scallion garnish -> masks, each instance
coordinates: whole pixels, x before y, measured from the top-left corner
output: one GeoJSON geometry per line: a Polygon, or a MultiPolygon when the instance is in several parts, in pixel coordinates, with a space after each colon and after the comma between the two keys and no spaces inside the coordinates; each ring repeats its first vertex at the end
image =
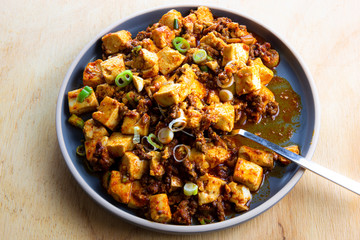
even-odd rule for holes
{"type": "Polygon", "coordinates": [[[139,45],[135,47],[132,49],[132,51],[133,53],[138,54],[142,47],[143,46],[139,45]]]}
{"type": "Polygon", "coordinates": [[[203,65],[201,66],[200,67],[201,71],[204,72],[208,72],[209,71],[207,66],[203,65]]]}
{"type": "Polygon", "coordinates": [[[188,41],[185,39],[181,37],[177,37],[173,39],[172,42],[176,50],[177,50],[182,53],[184,53],[188,50],[190,49],[190,45],[188,41]]]}
{"type": "Polygon", "coordinates": [[[115,81],[116,85],[121,88],[126,86],[132,81],[133,77],[133,75],[131,71],[130,70],[126,70],[122,72],[116,76],[115,81]],[[122,81],[122,83],[119,82],[120,78],[122,81]]]}
{"type": "Polygon", "coordinates": [[[193,54],[193,58],[194,62],[198,64],[199,63],[205,61],[207,57],[207,54],[205,50],[204,49],[200,49],[194,52],[196,53],[193,54]]]}
{"type": "Polygon", "coordinates": [[[91,87],[87,86],[85,86],[80,92],[77,97],[77,101],[81,103],[89,96],[90,96],[93,91],[91,87]]]}
{"type": "Polygon", "coordinates": [[[179,29],[178,19],[174,19],[174,29],[177,29],[175,30],[179,29]]]}
{"type": "Polygon", "coordinates": [[[86,154],[84,145],[81,145],[77,147],[76,150],[76,154],[82,157],[84,157],[86,154]]]}
{"type": "Polygon", "coordinates": [[[74,114],[72,114],[68,120],[68,122],[74,126],[79,128],[82,129],[84,128],[84,123],[83,119],[74,114]]]}
{"type": "Polygon", "coordinates": [[[150,144],[157,149],[161,150],[163,149],[163,145],[160,143],[158,143],[159,141],[156,136],[152,133],[147,137],[147,140],[149,144],[150,144]]]}
{"type": "Polygon", "coordinates": [[[196,184],[189,182],[185,184],[183,190],[184,194],[187,196],[197,195],[198,191],[198,186],[196,184]]]}

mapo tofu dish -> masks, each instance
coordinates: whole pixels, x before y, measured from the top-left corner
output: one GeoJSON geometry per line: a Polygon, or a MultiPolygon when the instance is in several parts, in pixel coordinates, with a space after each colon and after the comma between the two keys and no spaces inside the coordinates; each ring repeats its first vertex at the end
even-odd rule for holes
{"type": "MultiPolygon", "coordinates": [[[[278,52],[267,42],[248,31],[246,27],[225,17],[215,17],[209,8],[201,6],[193,10],[186,16],[174,9],[161,16],[160,20],[134,36],[127,30],[109,33],[102,37],[102,57],[86,65],[83,74],[83,84],[81,88],[68,92],[69,122],[83,131],[85,140],[77,149],[77,154],[85,159],[84,163],[93,171],[99,173],[104,190],[115,200],[135,210],[143,217],[155,222],[187,225],[192,224],[206,224],[225,220],[228,215],[249,210],[252,197],[261,187],[266,173],[273,169],[275,160],[287,165],[289,161],[271,152],[236,143],[230,136],[235,127],[241,127],[244,123],[261,124],[265,118],[275,120],[281,108],[267,85],[274,76],[274,71],[280,60],[278,52]]],[[[294,145],[287,148],[299,154],[299,147],[294,145]]]]}

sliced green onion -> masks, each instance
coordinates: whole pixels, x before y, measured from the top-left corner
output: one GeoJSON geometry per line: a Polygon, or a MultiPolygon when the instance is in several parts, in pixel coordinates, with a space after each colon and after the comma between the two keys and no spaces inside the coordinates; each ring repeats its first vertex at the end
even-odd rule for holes
{"type": "Polygon", "coordinates": [[[210,56],[208,54],[206,58],[208,61],[212,61],[214,59],[210,56]]]}
{"type": "Polygon", "coordinates": [[[193,55],[193,59],[196,64],[197,62],[197,64],[206,60],[207,54],[205,50],[204,49],[200,49],[196,51],[195,52],[193,55]]]}
{"type": "Polygon", "coordinates": [[[122,183],[125,183],[129,181],[129,177],[128,176],[124,174],[123,176],[122,174],[122,180],[121,178],[122,183]]]}
{"type": "Polygon", "coordinates": [[[68,120],[68,122],[74,126],[79,128],[82,129],[84,128],[84,123],[83,119],[74,114],[72,114],[68,120]]]}
{"type": "Polygon", "coordinates": [[[206,224],[204,219],[202,219],[199,221],[201,225],[205,225],[206,224]]]}
{"type": "Polygon", "coordinates": [[[172,132],[167,126],[166,128],[164,128],[160,129],[157,135],[158,136],[158,140],[163,144],[167,144],[171,142],[174,136],[173,130],[172,132]]]}
{"type": "Polygon", "coordinates": [[[137,126],[134,127],[134,132],[133,143],[136,144],[140,143],[140,133],[139,135],[140,128],[137,126]]]}
{"type": "Polygon", "coordinates": [[[224,102],[225,102],[233,100],[233,93],[230,91],[225,89],[221,89],[223,90],[220,90],[219,95],[221,101],[224,102]]]}
{"type": "Polygon", "coordinates": [[[105,173],[102,178],[102,183],[105,189],[109,189],[108,188],[111,176],[111,172],[109,171],[105,172],[105,173]]]}
{"type": "Polygon", "coordinates": [[[147,138],[147,140],[149,143],[150,144],[157,149],[162,150],[163,148],[163,147],[162,143],[157,143],[155,142],[159,140],[157,138],[152,132],[147,138]]]}
{"type": "Polygon", "coordinates": [[[203,65],[201,66],[200,67],[201,71],[206,72],[210,71],[209,70],[207,66],[203,65]]]}
{"type": "Polygon", "coordinates": [[[176,50],[177,50],[181,53],[185,53],[186,51],[190,49],[190,45],[188,41],[185,39],[181,37],[177,37],[173,39],[172,42],[176,50]]]}
{"type": "Polygon", "coordinates": [[[186,126],[187,121],[186,120],[184,117],[180,117],[176,119],[174,119],[174,120],[170,122],[169,127],[169,129],[173,132],[177,132],[183,130],[186,126]]]}
{"type": "Polygon", "coordinates": [[[233,85],[234,81],[234,77],[232,76],[229,80],[228,82],[222,83],[219,79],[218,77],[216,81],[218,86],[222,88],[227,88],[233,85]]]}
{"type": "Polygon", "coordinates": [[[178,144],[180,145],[176,145],[173,149],[173,156],[175,160],[175,161],[180,162],[184,161],[184,160],[190,156],[190,147],[187,147],[189,146],[182,144],[178,144]],[[177,156],[180,155],[182,156],[177,156]]]}
{"type": "Polygon", "coordinates": [[[132,81],[133,77],[133,75],[131,71],[130,70],[126,70],[117,75],[116,79],[115,77],[115,82],[117,86],[121,88],[126,86],[132,81]],[[122,81],[122,83],[119,83],[120,78],[122,81]]]}
{"type": "Polygon", "coordinates": [[[185,195],[188,196],[197,195],[198,191],[198,186],[196,184],[189,182],[185,184],[183,190],[185,195]]]}
{"type": "Polygon", "coordinates": [[[178,19],[174,19],[174,29],[177,29],[175,30],[179,29],[178,19]]]}
{"type": "Polygon", "coordinates": [[[135,47],[132,49],[132,51],[133,53],[138,54],[142,47],[143,46],[139,45],[135,47]]]}
{"type": "Polygon", "coordinates": [[[81,103],[89,96],[90,96],[93,91],[91,87],[87,86],[85,86],[78,95],[77,97],[77,101],[81,103]]]}
{"type": "Polygon", "coordinates": [[[86,154],[84,145],[81,145],[77,147],[76,150],[76,154],[82,157],[84,157],[86,154]]]}

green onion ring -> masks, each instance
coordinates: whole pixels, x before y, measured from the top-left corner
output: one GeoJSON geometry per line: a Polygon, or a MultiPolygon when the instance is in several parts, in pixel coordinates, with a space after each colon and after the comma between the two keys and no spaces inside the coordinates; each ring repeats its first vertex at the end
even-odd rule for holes
{"type": "Polygon", "coordinates": [[[163,148],[163,146],[160,142],[159,144],[155,142],[155,141],[159,142],[156,136],[154,135],[156,134],[151,133],[147,138],[147,140],[149,143],[150,144],[157,149],[162,150],[163,148]]]}
{"type": "Polygon", "coordinates": [[[82,129],[84,128],[84,123],[83,119],[79,117],[75,114],[72,114],[68,120],[68,122],[74,126],[79,128],[82,129]]]}
{"type": "Polygon", "coordinates": [[[142,47],[143,46],[139,45],[135,47],[132,49],[132,51],[133,53],[138,54],[142,47]]]}
{"type": "Polygon", "coordinates": [[[76,149],[76,154],[82,157],[84,157],[86,154],[84,145],[79,145],[76,149]]]}
{"type": "Polygon", "coordinates": [[[206,60],[207,54],[205,50],[204,49],[200,49],[196,51],[195,52],[193,55],[193,59],[196,64],[197,62],[197,64],[206,60]]]}
{"type": "Polygon", "coordinates": [[[173,39],[172,42],[176,50],[177,50],[181,53],[184,53],[190,49],[190,45],[188,41],[185,39],[181,37],[177,37],[173,39]]]}
{"type": "Polygon", "coordinates": [[[133,77],[133,75],[131,71],[130,70],[126,70],[122,72],[116,76],[115,81],[116,85],[121,88],[126,86],[132,81],[133,77]],[[122,81],[122,83],[119,83],[120,78],[122,81]]]}
{"type": "Polygon", "coordinates": [[[189,182],[185,184],[183,190],[184,194],[187,196],[197,195],[198,191],[198,186],[194,183],[189,182]]]}

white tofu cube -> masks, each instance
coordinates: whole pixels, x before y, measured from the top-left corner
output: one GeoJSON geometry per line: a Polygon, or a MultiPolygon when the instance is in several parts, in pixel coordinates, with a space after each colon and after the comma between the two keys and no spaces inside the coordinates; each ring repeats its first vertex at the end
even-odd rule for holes
{"type": "Polygon", "coordinates": [[[231,191],[231,195],[230,202],[236,203],[235,204],[235,210],[238,212],[242,211],[246,211],[249,209],[248,202],[251,201],[252,197],[252,196],[249,189],[245,186],[241,184],[238,184],[234,182],[232,182],[227,185],[230,187],[231,191]]]}
{"type": "Polygon", "coordinates": [[[223,163],[230,158],[230,154],[227,150],[222,147],[218,146],[212,146],[211,148],[210,146],[205,154],[205,159],[209,164],[211,169],[223,163]]]}
{"type": "Polygon", "coordinates": [[[236,43],[232,44],[229,44],[223,48],[223,57],[222,66],[224,66],[231,61],[235,62],[244,63],[246,64],[249,58],[249,46],[243,43],[236,43]]]}
{"type": "Polygon", "coordinates": [[[159,59],[159,69],[161,73],[165,75],[175,70],[176,69],[181,65],[185,58],[185,56],[169,47],[166,47],[157,53],[157,55],[159,59]]]}
{"type": "Polygon", "coordinates": [[[131,192],[130,197],[128,204],[128,207],[135,209],[141,208],[147,205],[149,201],[147,196],[144,194],[144,190],[142,186],[141,185],[140,181],[134,181],[132,184],[131,192]]]}
{"type": "Polygon", "coordinates": [[[123,123],[121,127],[121,133],[124,134],[134,134],[134,128],[135,126],[139,127],[139,134],[142,136],[147,136],[149,133],[150,122],[150,118],[148,114],[144,113],[142,117],[137,111],[133,110],[126,113],[124,117],[123,123]]]}
{"type": "Polygon", "coordinates": [[[156,27],[153,31],[152,29],[151,35],[152,39],[157,47],[162,49],[163,48],[167,46],[171,46],[172,42],[171,44],[172,41],[175,37],[175,33],[167,26],[162,26],[157,28],[156,27]]]}
{"type": "Polygon", "coordinates": [[[112,54],[118,53],[120,51],[124,50],[128,47],[128,43],[131,39],[131,33],[125,30],[122,30],[117,32],[113,33],[106,34],[106,35],[102,37],[103,47],[105,53],[109,55],[112,54]]]}
{"type": "Polygon", "coordinates": [[[83,85],[85,86],[89,86],[95,89],[97,85],[104,83],[105,81],[102,75],[101,66],[102,61],[101,59],[97,59],[96,61],[88,63],[84,70],[83,75],[83,85]]]}
{"type": "Polygon", "coordinates": [[[235,84],[236,88],[236,92],[238,96],[245,94],[258,90],[261,88],[261,84],[259,72],[257,67],[253,66],[248,66],[242,68],[234,74],[235,84]]]}
{"type": "Polygon", "coordinates": [[[117,101],[116,100],[109,97],[105,97],[98,108],[98,111],[93,113],[92,116],[95,120],[101,123],[110,129],[113,130],[116,128],[120,121],[123,115],[123,112],[124,104],[117,101]]]}
{"type": "MultiPolygon", "coordinates": [[[[283,147],[286,149],[296,154],[299,154],[300,152],[299,146],[295,145],[289,145],[291,146],[283,147]]],[[[279,159],[278,159],[282,164],[287,165],[291,163],[291,161],[279,155],[279,159]]]]}
{"type": "Polygon", "coordinates": [[[101,66],[102,75],[104,76],[105,80],[108,84],[115,84],[115,80],[116,76],[125,70],[125,66],[123,58],[123,54],[122,56],[121,54],[114,57],[108,59],[102,62],[101,62],[100,66],[101,66]]]}
{"type": "Polygon", "coordinates": [[[260,77],[261,84],[264,85],[268,84],[272,79],[274,75],[273,71],[265,66],[262,61],[261,58],[256,58],[255,60],[251,60],[249,65],[252,66],[256,66],[258,69],[260,77]]]}
{"type": "Polygon", "coordinates": [[[107,143],[107,148],[109,152],[112,157],[122,157],[126,151],[130,151],[134,149],[133,136],[131,135],[124,135],[119,132],[113,132],[109,139],[107,143]]]}
{"type": "Polygon", "coordinates": [[[152,156],[152,157],[150,161],[150,174],[151,176],[160,177],[164,175],[165,174],[165,170],[163,165],[161,161],[161,152],[156,151],[152,151],[148,153],[152,156]]]}
{"type": "Polygon", "coordinates": [[[178,31],[180,31],[182,19],[182,17],[181,13],[173,9],[171,10],[162,16],[158,23],[160,23],[167,26],[172,30],[177,30],[175,29],[174,28],[174,20],[177,19],[178,21],[179,27],[178,31]]]}
{"type": "Polygon", "coordinates": [[[110,157],[107,149],[106,146],[108,139],[107,135],[102,137],[93,139],[86,140],[84,144],[85,148],[86,157],[92,167],[94,171],[99,171],[108,170],[110,166],[114,163],[114,160],[110,157]]]}
{"type": "Polygon", "coordinates": [[[209,163],[205,160],[205,154],[197,150],[195,149],[197,148],[192,148],[191,151],[189,158],[189,161],[195,163],[195,165],[199,166],[199,167],[202,172],[206,172],[209,168],[210,167],[209,163]]]}
{"type": "Polygon", "coordinates": [[[200,39],[200,43],[208,45],[218,50],[223,50],[226,45],[227,45],[222,39],[218,37],[212,32],[210,32],[205,36],[200,39]]]}
{"type": "Polygon", "coordinates": [[[256,164],[241,158],[238,158],[237,163],[234,170],[233,179],[238,182],[243,184],[248,187],[251,191],[257,191],[259,188],[262,182],[263,178],[263,168],[256,164]]]}
{"type": "Polygon", "coordinates": [[[131,152],[125,152],[122,158],[121,169],[121,170],[126,171],[131,181],[141,179],[142,176],[148,171],[149,167],[149,162],[145,160],[141,160],[138,156],[131,152]]]}
{"type": "Polygon", "coordinates": [[[247,159],[252,162],[257,164],[257,165],[271,169],[273,168],[274,163],[273,158],[274,158],[273,154],[262,150],[252,148],[244,145],[245,146],[241,146],[239,150],[239,157],[246,159],[247,159]]]}
{"type": "Polygon", "coordinates": [[[161,86],[159,90],[155,93],[153,95],[154,98],[160,106],[165,107],[171,106],[171,105],[179,103],[185,100],[185,99],[189,93],[190,89],[184,89],[183,85],[181,84],[168,84],[161,86]]]}
{"type": "Polygon", "coordinates": [[[149,206],[150,208],[150,215],[152,220],[156,222],[162,223],[166,223],[170,221],[171,219],[171,212],[167,195],[165,194],[158,194],[156,195],[150,196],[150,202],[149,206]]]}
{"type": "Polygon", "coordinates": [[[122,181],[122,176],[120,172],[118,171],[111,171],[110,181],[109,182],[108,189],[108,193],[118,202],[127,204],[129,202],[130,198],[131,190],[132,186],[132,182],[128,182],[124,183],[122,181]]]}
{"type": "Polygon", "coordinates": [[[207,110],[214,116],[215,116],[216,121],[214,127],[217,129],[224,131],[231,132],[234,126],[235,112],[233,105],[229,103],[215,103],[207,107],[207,110]]]}
{"type": "Polygon", "coordinates": [[[99,104],[95,95],[94,91],[86,98],[85,98],[83,102],[81,102],[77,101],[78,96],[80,92],[81,92],[83,88],[82,88],[68,92],[68,98],[69,110],[70,114],[80,114],[95,111],[99,104]]]}
{"type": "Polygon", "coordinates": [[[210,9],[207,7],[203,6],[199,6],[197,10],[194,12],[197,17],[199,25],[200,24],[204,24],[208,25],[212,23],[213,19],[214,19],[210,9]]]}
{"type": "Polygon", "coordinates": [[[210,203],[216,200],[220,195],[221,188],[226,182],[222,180],[219,178],[212,176],[208,174],[206,174],[198,178],[197,182],[198,188],[198,204],[201,205],[210,203]]]}
{"type": "Polygon", "coordinates": [[[104,136],[109,136],[109,134],[105,127],[104,127],[100,124],[96,122],[91,118],[92,119],[87,120],[84,125],[83,132],[86,140],[88,140],[101,137],[104,136]]]}

